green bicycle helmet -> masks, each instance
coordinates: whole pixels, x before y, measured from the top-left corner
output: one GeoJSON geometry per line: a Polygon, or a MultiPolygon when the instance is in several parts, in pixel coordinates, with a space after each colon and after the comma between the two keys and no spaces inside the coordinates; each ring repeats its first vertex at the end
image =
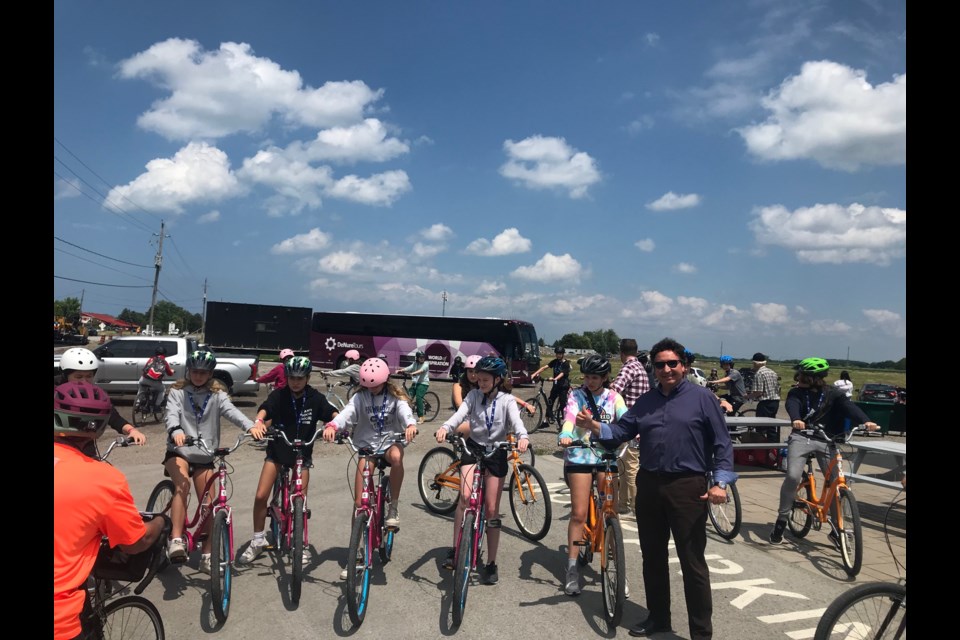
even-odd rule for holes
{"type": "Polygon", "coordinates": [[[212,352],[203,350],[199,350],[190,353],[186,361],[185,371],[194,370],[198,370],[213,371],[216,367],[217,362],[216,358],[212,352]]]}
{"type": "Polygon", "coordinates": [[[817,357],[812,357],[801,360],[796,366],[795,369],[804,374],[817,377],[825,377],[829,370],[829,364],[827,360],[817,357]]]}
{"type": "Polygon", "coordinates": [[[308,357],[302,356],[295,356],[288,359],[284,364],[285,373],[287,377],[305,377],[309,376],[312,370],[312,362],[308,357]]]}

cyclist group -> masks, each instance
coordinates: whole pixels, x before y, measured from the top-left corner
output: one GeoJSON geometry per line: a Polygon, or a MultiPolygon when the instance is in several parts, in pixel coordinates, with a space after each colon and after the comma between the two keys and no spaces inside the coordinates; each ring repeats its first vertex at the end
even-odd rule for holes
{"type": "MultiPolygon", "coordinates": [[[[572,597],[580,592],[576,545],[586,515],[594,473],[602,466],[596,452],[633,440],[640,444],[635,508],[638,516],[663,513],[640,534],[650,616],[629,632],[637,637],[669,629],[669,600],[650,592],[653,585],[667,588],[666,543],[670,533],[686,542],[679,549],[693,638],[711,638],[709,576],[703,571],[707,504],[725,500],[725,483],[734,481],[732,447],[715,394],[686,380],[687,352],[677,342],[664,338],[646,354],[657,381],[629,383],[643,392],[631,408],[611,385],[609,360],[596,354],[579,360],[584,386],[555,385],[549,400],[566,403],[557,443],[564,448],[564,475],[572,495],[564,591],[572,597]],[[696,493],[677,516],[677,498],[690,491],[696,493]],[[690,429],[669,429],[678,419],[690,429]],[[567,447],[595,440],[597,447],[567,447]]],[[[268,396],[252,421],[233,405],[224,387],[211,376],[217,361],[211,352],[197,351],[187,356],[185,377],[172,385],[164,414],[168,440],[163,467],[174,483],[168,556],[172,562],[185,562],[188,552],[181,537],[191,479],[199,495],[213,472],[211,452],[219,446],[221,416],[260,441],[270,425],[293,439],[309,440],[320,422],[326,442],[348,429],[361,448],[386,432],[402,433],[408,443],[419,433],[409,397],[402,387],[389,382],[390,368],[380,357],[359,362],[359,353],[340,374],[355,375],[361,388],[340,413],[309,382],[313,366],[308,358],[283,353],[283,381],[268,396]],[[187,445],[187,436],[204,441],[204,449],[187,445]]],[[[56,638],[79,637],[84,582],[91,570],[103,535],[132,554],[151,545],[161,526],[142,522],[123,475],[108,465],[97,462],[96,441],[108,423],[140,444],[145,440],[130,424],[117,425],[117,414],[105,392],[92,383],[98,361],[87,349],[71,349],[61,358],[62,378],[55,381],[54,406],[55,429],[54,622],[56,638]],[[75,482],[79,474],[98,481],[75,482]]],[[[506,450],[491,450],[512,431],[521,454],[530,446],[504,360],[495,356],[466,359],[463,377],[467,391],[460,399],[458,410],[434,433],[439,443],[455,430],[469,437],[461,459],[461,494],[454,523],[454,543],[480,454],[485,457],[484,497],[488,531],[486,582],[498,583],[499,507],[507,467],[506,450]]],[[[822,384],[830,365],[817,357],[800,362],[798,386],[789,393],[786,406],[796,430],[813,416],[828,425],[828,433],[844,428],[844,418],[877,428],[844,394],[822,384]]],[[[291,465],[291,447],[276,439],[268,445],[254,501],[252,540],[238,561],[252,563],[266,547],[265,519],[270,491],[282,467],[291,465]]],[[[779,543],[806,452],[826,450],[796,432],[790,437],[788,474],[781,492],[780,516],[769,539],[779,543]]],[[[391,467],[385,527],[399,528],[398,504],[403,481],[403,447],[395,444],[383,455],[391,467]]],[[[559,347],[555,359],[535,373],[552,367],[555,381],[570,381],[570,364],[559,347]]],[[[209,538],[203,539],[199,570],[210,573],[209,538]]],[[[421,376],[426,357],[419,351],[414,365],[397,371],[421,376]]],[[[357,469],[355,497],[359,506],[362,471],[371,460],[361,456],[357,469]]],[[[313,446],[306,448],[302,489],[306,495],[313,446]]],[[[636,341],[620,350],[625,363],[636,357],[636,341]]],[[[630,367],[632,375],[646,378],[644,366],[630,367]]],[[[424,384],[414,378],[417,401],[424,384]]],[[[453,548],[444,565],[452,569],[453,548]]]]}

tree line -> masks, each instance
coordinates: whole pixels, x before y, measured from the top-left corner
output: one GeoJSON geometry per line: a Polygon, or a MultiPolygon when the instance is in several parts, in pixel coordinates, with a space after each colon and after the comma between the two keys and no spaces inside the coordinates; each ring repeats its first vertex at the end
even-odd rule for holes
{"type": "MultiPolygon", "coordinates": [[[[169,301],[159,301],[154,308],[154,325],[159,330],[165,330],[171,321],[184,332],[191,332],[200,331],[202,324],[202,314],[192,313],[169,301]]],[[[78,298],[68,297],[61,300],[54,300],[54,317],[62,316],[72,318],[79,316],[81,312],[81,304],[78,298]]],[[[149,309],[143,312],[138,312],[125,307],[115,318],[144,328],[149,324],[149,309]]]]}

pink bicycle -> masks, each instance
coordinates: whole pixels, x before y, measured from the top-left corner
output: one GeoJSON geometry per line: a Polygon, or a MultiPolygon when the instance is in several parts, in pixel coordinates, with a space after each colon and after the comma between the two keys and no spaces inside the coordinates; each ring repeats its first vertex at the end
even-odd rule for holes
{"type": "MultiPolygon", "coordinates": [[[[212,518],[212,538],[210,576],[210,590],[214,614],[220,623],[225,623],[229,611],[232,581],[232,562],[234,547],[232,521],[232,509],[228,503],[228,467],[225,458],[251,436],[245,433],[240,435],[234,447],[221,447],[211,452],[202,440],[189,437],[185,439],[185,446],[196,445],[203,451],[213,456],[216,471],[207,482],[200,501],[192,518],[185,520],[183,532],[187,549],[199,549],[208,535],[210,519],[212,518]],[[214,483],[217,483],[217,496],[213,496],[214,483]]],[[[165,478],[156,485],[149,496],[146,512],[168,514],[175,489],[173,481],[165,478]]],[[[189,510],[189,493],[187,497],[189,510]]]]}

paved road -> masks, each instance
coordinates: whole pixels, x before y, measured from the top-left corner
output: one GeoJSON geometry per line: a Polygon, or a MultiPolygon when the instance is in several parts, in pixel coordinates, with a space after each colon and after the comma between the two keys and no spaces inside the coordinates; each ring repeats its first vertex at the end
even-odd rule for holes
{"type": "MultiPolygon", "coordinates": [[[[536,433],[532,439],[540,452],[536,464],[553,491],[554,519],[548,536],[536,544],[518,535],[505,495],[502,507],[504,526],[499,557],[501,581],[497,586],[476,585],[471,589],[464,622],[458,630],[450,627],[451,574],[439,566],[452,538],[452,520],[430,514],[423,508],[416,487],[416,472],[422,455],[434,446],[430,425],[407,452],[405,485],[400,499],[402,524],[391,563],[376,571],[367,619],[359,630],[351,627],[338,574],[345,559],[351,507],[347,478],[348,451],[345,446],[317,445],[310,495],[312,563],[308,566],[300,605],[294,607],[286,597],[287,573],[266,555],[236,573],[230,617],[221,628],[215,624],[207,593],[208,578],[196,571],[196,553],[186,566],[167,569],[144,592],[161,611],[169,638],[195,638],[214,633],[229,639],[280,637],[293,639],[337,636],[419,638],[453,635],[464,638],[563,637],[628,637],[625,628],[608,630],[603,620],[596,561],[585,573],[587,586],[578,599],[562,594],[568,508],[562,480],[562,461],[552,454],[556,434],[536,433]]],[[[883,508],[895,492],[871,485],[856,489],[866,521],[867,546],[863,572],[855,581],[849,581],[824,533],[811,532],[806,540],[774,547],[765,543],[783,474],[777,471],[738,466],[745,521],[740,537],[732,543],[710,534],[707,551],[713,577],[715,638],[809,638],[825,606],[849,585],[897,574],[882,538],[883,508]]],[[[147,446],[115,450],[110,461],[127,474],[135,499],[144,506],[151,489],[162,477],[163,426],[146,425],[147,446]]],[[[263,453],[246,445],[231,456],[236,547],[242,551],[252,531],[252,502],[263,453]]],[[[626,606],[623,625],[630,625],[646,617],[634,521],[623,519],[628,549],[628,579],[633,592],[626,606]]],[[[662,638],[689,638],[678,564],[671,586],[676,635],[662,634],[662,638]]],[[[905,559],[905,509],[894,510],[891,531],[897,555],[905,559]]],[[[251,417],[267,392],[264,388],[257,398],[235,398],[237,405],[251,417]]],[[[449,382],[430,385],[444,401],[449,397],[449,382]]],[[[225,421],[223,441],[240,432],[225,421]]],[[[117,400],[120,412],[129,415],[129,398],[117,400]]],[[[451,413],[442,409],[441,419],[451,413]]]]}

